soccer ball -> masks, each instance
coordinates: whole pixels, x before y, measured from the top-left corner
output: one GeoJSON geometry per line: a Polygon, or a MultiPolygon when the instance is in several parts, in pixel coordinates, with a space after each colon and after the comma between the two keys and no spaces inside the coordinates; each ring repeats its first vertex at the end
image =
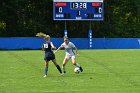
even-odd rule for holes
{"type": "Polygon", "coordinates": [[[80,68],[76,67],[74,70],[75,73],[80,73],[80,71],[81,73],[80,68]]]}

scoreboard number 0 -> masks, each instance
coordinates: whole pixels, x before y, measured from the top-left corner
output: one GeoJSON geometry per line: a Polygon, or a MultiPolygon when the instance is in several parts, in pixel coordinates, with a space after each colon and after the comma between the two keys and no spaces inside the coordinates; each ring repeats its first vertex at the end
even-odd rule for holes
{"type": "Polygon", "coordinates": [[[59,13],[62,13],[63,10],[62,7],[59,7],[59,13]]]}
{"type": "Polygon", "coordinates": [[[99,13],[102,13],[102,8],[100,6],[99,10],[99,13]]]}

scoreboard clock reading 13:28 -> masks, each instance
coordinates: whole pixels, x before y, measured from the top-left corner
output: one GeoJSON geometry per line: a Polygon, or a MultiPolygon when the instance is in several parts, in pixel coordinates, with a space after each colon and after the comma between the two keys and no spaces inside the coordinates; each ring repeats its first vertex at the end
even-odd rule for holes
{"type": "Polygon", "coordinates": [[[104,7],[103,0],[53,0],[53,19],[56,20],[103,20],[104,18],[104,10],[103,5],[104,7]]]}

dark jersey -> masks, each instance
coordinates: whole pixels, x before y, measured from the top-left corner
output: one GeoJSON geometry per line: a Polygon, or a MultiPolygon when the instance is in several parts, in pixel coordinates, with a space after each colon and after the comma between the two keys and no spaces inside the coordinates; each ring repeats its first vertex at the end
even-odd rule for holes
{"type": "Polygon", "coordinates": [[[47,52],[52,52],[52,48],[50,43],[52,42],[48,41],[45,41],[45,43],[43,45],[44,51],[47,52]]]}
{"type": "Polygon", "coordinates": [[[55,58],[55,56],[52,50],[51,43],[50,41],[45,41],[45,44],[44,42],[43,46],[45,53],[44,60],[51,61],[49,60],[54,60],[55,58]]]}

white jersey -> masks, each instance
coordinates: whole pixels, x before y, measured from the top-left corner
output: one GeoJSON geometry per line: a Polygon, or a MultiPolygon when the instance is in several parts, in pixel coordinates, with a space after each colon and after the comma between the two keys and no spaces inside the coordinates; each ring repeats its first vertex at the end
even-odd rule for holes
{"type": "Polygon", "coordinates": [[[65,43],[62,43],[61,47],[64,48],[65,48],[66,54],[66,55],[70,55],[71,56],[75,55],[73,49],[75,46],[72,42],[69,42],[67,46],[65,43]]]}

